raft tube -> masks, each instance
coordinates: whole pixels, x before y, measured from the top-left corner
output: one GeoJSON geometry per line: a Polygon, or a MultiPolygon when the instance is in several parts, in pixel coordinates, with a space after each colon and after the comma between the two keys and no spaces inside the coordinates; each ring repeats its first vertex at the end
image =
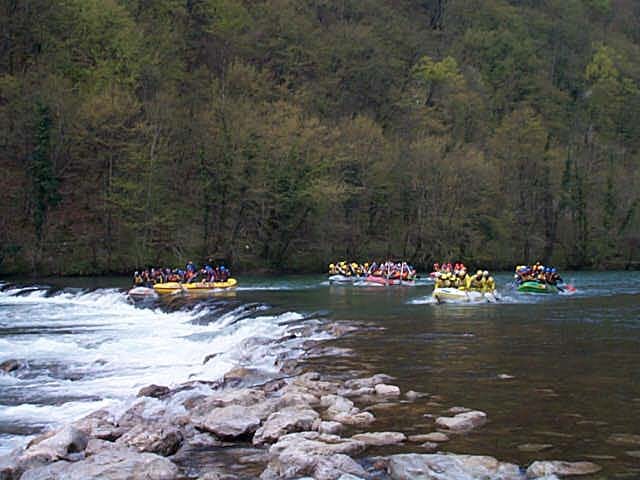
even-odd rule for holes
{"type": "Polygon", "coordinates": [[[556,286],[548,284],[535,281],[526,281],[518,286],[517,291],[521,293],[547,294],[557,294],[558,290],[556,286]]]}
{"type": "Polygon", "coordinates": [[[360,277],[356,276],[349,276],[338,274],[334,275],[329,275],[328,279],[330,283],[343,284],[351,284],[361,279],[360,277]]]}
{"type": "Polygon", "coordinates": [[[433,298],[439,303],[493,303],[497,301],[497,291],[487,292],[471,291],[461,290],[457,288],[449,287],[443,288],[435,288],[432,294],[433,298]]]}
{"type": "Polygon", "coordinates": [[[164,294],[169,294],[184,293],[188,294],[209,293],[233,288],[237,286],[237,279],[231,278],[224,282],[199,282],[189,283],[169,282],[154,285],[154,289],[157,293],[164,294]]]}
{"type": "Polygon", "coordinates": [[[394,279],[383,277],[370,275],[365,278],[365,284],[370,285],[393,286],[411,286],[415,285],[415,280],[402,280],[398,278],[394,279]]]}

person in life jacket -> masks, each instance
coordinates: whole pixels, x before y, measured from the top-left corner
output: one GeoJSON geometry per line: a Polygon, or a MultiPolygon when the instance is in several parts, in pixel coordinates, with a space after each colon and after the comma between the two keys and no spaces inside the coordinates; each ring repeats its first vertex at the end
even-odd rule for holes
{"type": "Polygon", "coordinates": [[[483,272],[480,270],[478,270],[475,275],[468,277],[467,289],[470,290],[481,290],[482,286],[482,278],[483,272]]]}
{"type": "Polygon", "coordinates": [[[496,290],[496,286],[494,278],[490,275],[487,279],[485,286],[485,291],[489,293],[491,293],[495,291],[496,290]]]}
{"type": "Polygon", "coordinates": [[[134,273],[133,282],[136,287],[141,286],[145,283],[144,282],[142,275],[138,272],[140,271],[135,271],[134,273]]]}

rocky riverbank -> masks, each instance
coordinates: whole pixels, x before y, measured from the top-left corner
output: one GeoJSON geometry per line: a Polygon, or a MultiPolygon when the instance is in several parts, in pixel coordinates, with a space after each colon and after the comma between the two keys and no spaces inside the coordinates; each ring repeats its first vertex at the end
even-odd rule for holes
{"type": "MultiPolygon", "coordinates": [[[[409,402],[435,403],[437,396],[413,391],[402,392],[388,375],[357,376],[323,374],[305,370],[301,359],[331,353],[331,346],[319,341],[306,340],[298,345],[298,355],[282,356],[277,374],[239,367],[228,372],[222,380],[214,382],[192,381],[173,388],[154,385],[143,388],[135,400],[118,410],[103,409],[60,429],[45,433],[0,460],[0,480],[99,479],[197,479],[201,480],[255,478],[266,480],[310,477],[318,480],[391,479],[485,479],[518,480],[592,474],[600,469],[596,464],[585,462],[537,461],[528,466],[519,466],[486,456],[445,453],[446,443],[451,436],[482,428],[488,417],[486,412],[455,406],[432,418],[432,428],[420,434],[409,435],[401,431],[377,431],[376,411],[409,402]],[[401,443],[415,453],[385,454],[384,449],[401,443]]],[[[332,338],[354,333],[355,328],[333,324],[326,330],[332,338]]],[[[295,341],[295,334],[289,334],[275,342],[295,341]]]]}

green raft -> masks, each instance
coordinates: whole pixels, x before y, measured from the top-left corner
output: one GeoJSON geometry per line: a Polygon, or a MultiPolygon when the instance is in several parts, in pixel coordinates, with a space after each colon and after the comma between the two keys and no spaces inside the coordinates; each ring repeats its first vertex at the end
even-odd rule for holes
{"type": "Polygon", "coordinates": [[[557,294],[558,290],[556,286],[548,284],[538,282],[534,281],[526,281],[521,284],[517,287],[518,292],[525,293],[550,294],[557,294]]]}

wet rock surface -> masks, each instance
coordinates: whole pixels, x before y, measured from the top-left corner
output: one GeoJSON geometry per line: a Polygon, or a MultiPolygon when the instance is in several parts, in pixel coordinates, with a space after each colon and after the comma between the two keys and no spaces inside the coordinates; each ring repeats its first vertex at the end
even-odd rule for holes
{"type": "Polygon", "coordinates": [[[460,413],[452,417],[438,417],[436,420],[436,425],[442,428],[455,432],[464,432],[478,427],[486,423],[487,417],[486,413],[479,411],[467,411],[469,412],[460,413]]]}
{"type": "Polygon", "coordinates": [[[149,397],[160,398],[166,395],[170,392],[169,388],[165,386],[160,386],[153,384],[139,390],[137,397],[149,397]]]}
{"type": "Polygon", "coordinates": [[[519,467],[513,464],[500,462],[493,457],[470,455],[438,454],[403,454],[391,456],[388,466],[389,476],[394,480],[446,480],[480,479],[521,480],[522,476],[519,467]]]}
{"type": "MultiPolygon", "coordinates": [[[[443,397],[409,390],[404,394],[388,375],[349,371],[345,374],[328,377],[312,371],[303,371],[295,358],[282,358],[280,371],[268,375],[265,371],[237,366],[216,382],[194,380],[172,388],[155,385],[144,387],[124,408],[99,410],[65,427],[37,437],[26,448],[18,449],[0,460],[0,480],[83,479],[138,479],[154,480],[177,479],[229,480],[243,478],[281,479],[310,478],[318,480],[397,479],[506,480],[532,478],[554,478],[596,471],[597,465],[586,462],[533,462],[527,471],[487,456],[443,453],[451,435],[452,444],[467,431],[481,428],[487,420],[487,413],[462,407],[448,407],[443,397]],[[404,415],[404,409],[416,411],[422,423],[409,432],[387,420],[394,415],[404,415]],[[408,451],[420,453],[405,453],[381,457],[366,457],[372,453],[408,451]],[[383,418],[377,428],[376,414],[383,418]],[[434,414],[443,412],[447,414],[436,418],[434,414]]],[[[608,439],[611,443],[627,447],[630,461],[640,440],[638,435],[618,434],[608,439]]],[[[543,451],[551,445],[523,444],[518,448],[525,452],[543,451]]],[[[304,348],[318,352],[318,342],[307,341],[304,348]]],[[[265,338],[246,345],[263,345],[265,338]]],[[[336,331],[353,332],[348,328],[339,327],[336,331]]]]}
{"type": "Polygon", "coordinates": [[[600,466],[591,462],[577,462],[555,461],[536,461],[527,468],[527,478],[538,478],[553,475],[561,477],[570,476],[588,475],[596,473],[602,470],[600,466]]]}

